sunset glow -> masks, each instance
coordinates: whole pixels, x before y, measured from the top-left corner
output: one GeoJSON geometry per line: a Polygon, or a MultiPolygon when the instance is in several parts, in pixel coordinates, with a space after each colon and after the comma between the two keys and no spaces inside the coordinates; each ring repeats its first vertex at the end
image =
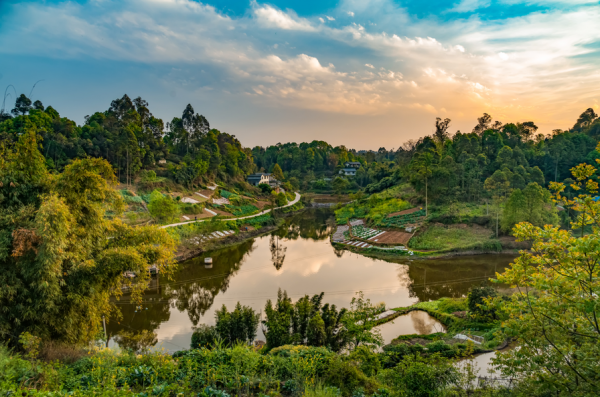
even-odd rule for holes
{"type": "Polygon", "coordinates": [[[292,141],[320,139],[358,149],[396,148],[404,141],[431,133],[436,117],[451,118],[451,131],[469,132],[484,111],[502,122],[534,121],[543,133],[571,127],[581,112],[590,106],[598,111],[600,98],[599,43],[600,5],[591,1],[530,1],[526,2],[473,0],[433,3],[426,6],[414,1],[377,0],[303,3],[279,0],[271,3],[174,0],[90,1],[70,2],[54,1],[4,2],[0,7],[0,83],[26,91],[41,78],[34,95],[80,123],[83,117],[125,93],[146,98],[159,117],[177,113],[189,102],[219,128],[239,137],[248,147],[292,141]]]}

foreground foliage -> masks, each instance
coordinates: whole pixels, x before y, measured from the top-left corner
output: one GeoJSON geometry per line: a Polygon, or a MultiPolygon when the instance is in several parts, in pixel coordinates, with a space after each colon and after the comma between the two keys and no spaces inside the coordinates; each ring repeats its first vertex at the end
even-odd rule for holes
{"type": "Polygon", "coordinates": [[[117,218],[123,207],[122,196],[111,187],[117,183],[112,167],[103,159],[77,160],[65,167],[63,174],[53,175],[47,172],[43,157],[37,148],[37,138],[33,131],[20,136],[17,143],[0,148],[0,283],[0,335],[13,346],[22,332],[29,332],[46,340],[50,339],[74,343],[87,342],[96,335],[102,317],[119,316],[116,308],[109,304],[109,296],[120,293],[122,285],[130,285],[135,296],[139,296],[149,276],[148,267],[153,264],[167,274],[173,267],[174,242],[165,231],[151,227],[130,228],[117,218]],[[137,272],[140,282],[134,285],[123,275],[125,271],[137,272]]]}
{"type": "MultiPolygon", "coordinates": [[[[173,396],[177,395],[212,396],[254,395],[259,396],[373,396],[377,397],[432,396],[458,396],[473,392],[474,386],[468,386],[471,375],[455,366],[447,359],[438,354],[422,357],[409,354],[383,369],[383,363],[390,363],[391,353],[376,353],[367,349],[359,350],[348,356],[336,354],[322,347],[283,346],[264,354],[242,344],[229,348],[218,346],[177,352],[172,355],[158,352],[139,355],[106,349],[95,349],[86,357],[71,363],[43,363],[34,358],[11,355],[6,348],[0,347],[0,389],[9,394],[24,391],[39,396],[173,396]]],[[[491,391],[479,390],[476,395],[503,395],[501,390],[491,391]]]]}
{"type": "Polygon", "coordinates": [[[594,233],[579,237],[568,231],[549,226],[542,228],[523,222],[515,227],[514,234],[518,239],[534,241],[530,252],[522,252],[509,269],[498,277],[499,281],[516,286],[517,290],[509,303],[503,302],[499,306],[510,316],[505,325],[506,334],[517,339],[520,347],[498,361],[504,366],[504,373],[521,377],[530,381],[532,388],[554,394],[565,393],[572,395],[596,395],[600,394],[600,289],[600,205],[589,195],[598,193],[598,185],[594,177],[596,168],[586,163],[572,169],[576,181],[571,187],[582,194],[572,200],[561,195],[565,188],[563,184],[553,184],[556,193],[556,200],[573,209],[579,215],[573,225],[581,228],[590,224],[594,233]]]}

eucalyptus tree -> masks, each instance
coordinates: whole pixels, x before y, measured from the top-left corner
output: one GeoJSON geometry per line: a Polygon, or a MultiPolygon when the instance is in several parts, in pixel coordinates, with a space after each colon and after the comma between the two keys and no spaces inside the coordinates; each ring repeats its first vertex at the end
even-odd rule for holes
{"type": "Polygon", "coordinates": [[[421,152],[417,152],[412,162],[411,167],[413,171],[417,174],[419,178],[423,178],[425,182],[425,201],[426,217],[428,214],[428,181],[430,176],[432,175],[432,171],[434,166],[434,158],[433,154],[431,150],[426,150],[421,152]]]}

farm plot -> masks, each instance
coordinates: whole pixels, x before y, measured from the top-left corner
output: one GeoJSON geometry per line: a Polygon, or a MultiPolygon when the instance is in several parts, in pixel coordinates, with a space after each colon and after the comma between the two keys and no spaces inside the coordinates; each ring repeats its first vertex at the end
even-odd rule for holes
{"type": "Polygon", "coordinates": [[[357,238],[364,239],[368,239],[380,233],[381,233],[381,231],[374,229],[368,228],[361,225],[357,225],[352,227],[352,235],[357,238]]]}
{"type": "Polygon", "coordinates": [[[401,213],[393,214],[383,219],[379,222],[377,226],[384,227],[403,228],[414,225],[421,222],[425,216],[425,210],[417,210],[412,212],[403,214],[401,213]]]}

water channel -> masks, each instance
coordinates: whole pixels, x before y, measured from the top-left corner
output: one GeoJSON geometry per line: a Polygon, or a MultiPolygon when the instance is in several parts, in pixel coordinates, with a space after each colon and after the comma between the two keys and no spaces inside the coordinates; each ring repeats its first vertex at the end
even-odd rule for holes
{"type": "MultiPolygon", "coordinates": [[[[276,300],[278,289],[286,290],[293,300],[307,294],[325,293],[324,302],[347,308],[356,291],[362,291],[373,303],[384,302],[388,308],[408,306],[419,301],[426,301],[446,297],[465,296],[471,286],[480,284],[507,266],[514,257],[510,255],[490,255],[466,256],[443,259],[409,259],[403,256],[392,262],[370,258],[333,247],[328,238],[335,226],[333,211],[321,208],[307,210],[288,218],[282,227],[269,235],[253,239],[234,246],[216,250],[182,263],[172,280],[168,280],[161,276],[153,280],[152,288],[145,294],[143,304],[139,307],[124,296],[116,303],[124,315],[119,324],[113,321],[108,326],[109,337],[113,337],[123,331],[136,331],[147,330],[157,332],[158,347],[170,352],[189,348],[193,327],[199,324],[214,324],[214,312],[224,304],[231,310],[238,301],[260,312],[268,299],[276,300]],[[204,269],[204,259],[207,255],[213,258],[213,269],[204,269]]],[[[395,319],[394,324],[381,329],[387,342],[400,334],[439,332],[439,326],[427,316],[417,313],[395,319]]],[[[265,339],[259,329],[258,339],[265,339]]]]}

